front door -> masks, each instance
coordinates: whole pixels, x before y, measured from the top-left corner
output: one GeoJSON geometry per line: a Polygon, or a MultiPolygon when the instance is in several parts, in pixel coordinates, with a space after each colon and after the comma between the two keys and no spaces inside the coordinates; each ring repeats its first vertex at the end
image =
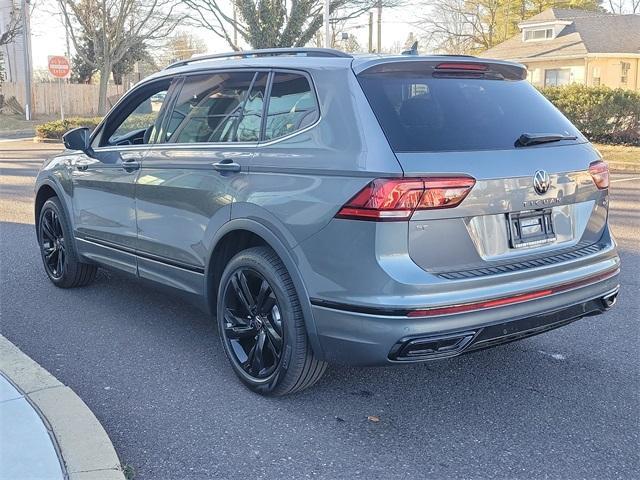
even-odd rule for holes
{"type": "Polygon", "coordinates": [[[133,273],[138,272],[134,253],[137,235],[135,208],[135,181],[139,173],[142,159],[147,150],[151,138],[155,133],[170,79],[139,87],[128,94],[108,116],[92,139],[93,154],[79,154],[72,165],[74,225],[81,253],[90,258],[133,273]]]}
{"type": "Polygon", "coordinates": [[[143,161],[136,188],[138,239],[137,244],[139,275],[192,293],[201,294],[204,286],[204,273],[211,240],[220,226],[229,221],[232,204],[246,183],[247,167],[258,140],[261,125],[262,103],[269,73],[244,70],[236,70],[194,74],[186,76],[171,112],[167,113],[158,143],[151,146],[143,161]]]}

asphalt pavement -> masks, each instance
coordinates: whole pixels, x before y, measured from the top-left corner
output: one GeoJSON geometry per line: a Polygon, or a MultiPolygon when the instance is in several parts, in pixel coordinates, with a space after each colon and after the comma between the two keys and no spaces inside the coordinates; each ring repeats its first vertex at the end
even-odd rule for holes
{"type": "Polygon", "coordinates": [[[41,160],[26,154],[0,158],[0,271],[1,333],[72,389],[83,399],[106,429],[123,463],[135,471],[135,479],[158,480],[168,479],[253,478],[286,479],[499,478],[636,479],[640,470],[640,230],[640,176],[613,175],[611,220],[623,261],[621,296],[614,310],[530,339],[449,360],[404,367],[371,369],[331,367],[316,387],[291,397],[269,399],[250,393],[236,379],[228,365],[211,319],[181,300],[131,278],[103,271],[91,287],[60,291],[47,280],[41,264],[33,226],[32,181],[41,160]],[[379,416],[380,422],[371,422],[367,416],[379,416]]]}

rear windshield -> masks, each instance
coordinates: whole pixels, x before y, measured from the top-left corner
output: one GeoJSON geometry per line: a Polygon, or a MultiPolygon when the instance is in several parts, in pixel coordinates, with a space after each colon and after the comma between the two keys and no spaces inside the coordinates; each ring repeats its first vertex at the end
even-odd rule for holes
{"type": "Polygon", "coordinates": [[[562,141],[562,144],[578,143],[586,141],[571,123],[526,80],[515,81],[474,78],[436,78],[414,72],[369,73],[365,71],[358,79],[377,118],[394,151],[399,152],[434,151],[459,151],[515,148],[515,141],[524,133],[535,134],[546,133],[578,136],[577,140],[562,141]]]}

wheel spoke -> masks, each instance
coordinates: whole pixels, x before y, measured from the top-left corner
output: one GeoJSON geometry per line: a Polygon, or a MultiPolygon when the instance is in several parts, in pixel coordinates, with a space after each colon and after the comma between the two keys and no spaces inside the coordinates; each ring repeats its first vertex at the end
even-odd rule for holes
{"type": "Polygon", "coordinates": [[[256,331],[253,327],[249,326],[234,326],[225,328],[226,334],[229,339],[236,340],[241,340],[254,337],[256,336],[256,331]]]}
{"type": "Polygon", "coordinates": [[[243,273],[240,271],[233,275],[231,278],[232,285],[236,295],[243,305],[246,310],[248,314],[252,315],[254,302],[250,292],[246,283],[246,279],[243,273]]]}
{"type": "Polygon", "coordinates": [[[57,250],[56,248],[52,248],[48,253],[46,251],[45,254],[45,259],[48,261],[46,262],[51,262],[52,259],[57,250]]]}
{"type": "Polygon", "coordinates": [[[46,215],[45,215],[42,220],[42,230],[43,234],[50,240],[53,241],[57,238],[48,219],[46,215]]]}
{"type": "Polygon", "coordinates": [[[279,361],[280,357],[281,344],[279,345],[275,342],[271,335],[270,336],[267,329],[267,341],[266,343],[267,347],[271,352],[275,361],[279,361]]]}
{"type": "Polygon", "coordinates": [[[265,330],[269,338],[277,349],[280,349],[282,345],[282,339],[281,335],[278,330],[275,326],[273,321],[269,317],[265,321],[265,330]]]}
{"type": "Polygon", "coordinates": [[[59,275],[62,273],[63,263],[63,255],[61,251],[59,250],[57,250],[58,254],[57,255],[56,274],[59,275]]]}
{"type": "Polygon", "coordinates": [[[251,364],[251,369],[255,375],[259,375],[265,364],[264,360],[264,348],[266,336],[263,331],[259,333],[259,334],[251,364]]]}
{"type": "Polygon", "coordinates": [[[270,297],[271,292],[271,288],[269,284],[266,280],[262,280],[259,293],[256,300],[256,304],[258,313],[266,313],[269,311],[264,308],[265,300],[270,297]]]}

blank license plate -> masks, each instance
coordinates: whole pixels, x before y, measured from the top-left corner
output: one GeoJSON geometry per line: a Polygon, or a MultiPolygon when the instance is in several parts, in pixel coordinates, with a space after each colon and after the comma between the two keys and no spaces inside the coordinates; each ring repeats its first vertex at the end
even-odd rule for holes
{"type": "Polygon", "coordinates": [[[512,248],[520,248],[538,245],[552,242],[556,238],[552,220],[552,209],[546,209],[544,210],[536,210],[513,213],[508,214],[510,244],[512,248]]]}

